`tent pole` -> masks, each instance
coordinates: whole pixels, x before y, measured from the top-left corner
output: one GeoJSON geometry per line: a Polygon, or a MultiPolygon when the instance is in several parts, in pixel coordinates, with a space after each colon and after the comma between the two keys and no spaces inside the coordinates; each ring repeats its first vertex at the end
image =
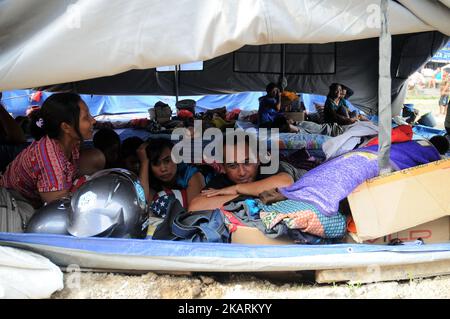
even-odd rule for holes
{"type": "Polygon", "coordinates": [[[174,77],[175,79],[175,86],[174,84],[175,91],[176,103],[178,102],[179,98],[179,73],[180,65],[175,65],[174,77]]]}
{"type": "Polygon", "coordinates": [[[287,80],[285,76],[286,70],[286,66],[285,68],[286,62],[286,46],[285,44],[281,44],[281,68],[280,73],[281,75],[279,80],[279,84],[281,88],[282,93],[283,92],[287,86],[287,80]]]}
{"type": "Polygon", "coordinates": [[[381,0],[380,14],[381,26],[379,41],[379,72],[378,95],[378,103],[379,131],[378,136],[379,140],[378,153],[378,160],[379,174],[381,175],[386,174],[392,171],[390,164],[391,131],[392,127],[391,91],[391,77],[390,73],[391,53],[391,37],[388,26],[388,4],[389,0],[381,0]]]}

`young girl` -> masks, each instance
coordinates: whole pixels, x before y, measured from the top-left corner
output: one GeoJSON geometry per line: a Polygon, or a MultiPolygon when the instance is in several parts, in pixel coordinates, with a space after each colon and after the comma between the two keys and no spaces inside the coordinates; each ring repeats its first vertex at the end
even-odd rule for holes
{"type": "Polygon", "coordinates": [[[52,94],[44,103],[36,120],[32,125],[37,126],[33,129],[41,132],[41,138],[35,141],[19,154],[7,168],[5,172],[0,178],[0,188],[3,192],[7,191],[14,197],[21,197],[31,204],[35,209],[40,208],[44,203],[48,203],[61,198],[69,194],[77,174],[80,144],[83,140],[92,138],[93,128],[95,121],[90,114],[88,108],[79,95],[71,93],[52,94]]]}
{"type": "Polygon", "coordinates": [[[138,154],[140,162],[140,171],[139,176],[145,191],[147,202],[151,203],[155,198],[164,194],[174,194],[179,200],[182,205],[186,208],[192,199],[201,192],[205,185],[204,177],[195,166],[183,163],[178,164],[174,163],[171,157],[171,151],[173,147],[173,143],[169,140],[165,139],[154,139],[141,145],[138,150],[138,154]]]}

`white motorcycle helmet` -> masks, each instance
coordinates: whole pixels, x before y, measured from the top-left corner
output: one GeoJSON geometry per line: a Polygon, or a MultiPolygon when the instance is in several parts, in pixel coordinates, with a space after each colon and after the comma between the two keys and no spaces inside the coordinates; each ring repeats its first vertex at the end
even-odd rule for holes
{"type": "Polygon", "coordinates": [[[94,236],[103,237],[130,238],[146,238],[148,216],[144,190],[135,174],[125,169],[106,169],[93,174],[88,181],[84,184],[73,194],[71,202],[72,210],[69,214],[69,224],[67,229],[70,234],[77,237],[90,237],[94,236]]]}

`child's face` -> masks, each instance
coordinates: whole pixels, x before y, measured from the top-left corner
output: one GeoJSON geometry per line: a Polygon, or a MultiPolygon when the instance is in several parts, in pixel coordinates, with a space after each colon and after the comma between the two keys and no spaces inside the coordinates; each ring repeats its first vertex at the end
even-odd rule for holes
{"type": "Polygon", "coordinates": [[[164,183],[170,183],[175,180],[176,175],[177,167],[176,163],[174,163],[171,157],[171,151],[169,148],[165,148],[158,159],[157,163],[151,163],[151,169],[154,177],[164,183]]]}
{"type": "Polygon", "coordinates": [[[106,158],[106,162],[110,165],[117,163],[118,159],[119,159],[120,145],[119,143],[113,143],[115,144],[110,144],[108,148],[103,151],[106,158]]]}
{"type": "Polygon", "coordinates": [[[280,90],[276,87],[272,89],[269,95],[274,98],[277,97],[280,91],[278,91],[280,90]]]}
{"type": "Polygon", "coordinates": [[[130,155],[124,159],[124,165],[126,169],[131,171],[138,175],[139,175],[140,163],[138,157],[135,155],[130,155]]]}

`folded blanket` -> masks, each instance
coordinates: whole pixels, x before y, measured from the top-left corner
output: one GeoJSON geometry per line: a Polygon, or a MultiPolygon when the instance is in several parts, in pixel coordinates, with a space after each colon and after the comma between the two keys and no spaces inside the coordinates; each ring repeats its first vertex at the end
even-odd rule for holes
{"type": "Polygon", "coordinates": [[[367,121],[362,121],[349,126],[347,126],[347,130],[342,134],[338,136],[334,137],[327,141],[323,144],[322,148],[326,155],[327,159],[333,158],[348,152],[354,149],[361,141],[362,137],[369,136],[378,135],[378,127],[372,123],[367,121]]]}
{"type": "MultiPolygon", "coordinates": [[[[289,199],[301,201],[312,204],[320,210],[324,215],[331,216],[338,212],[339,202],[346,197],[359,185],[365,181],[378,175],[378,161],[377,154],[378,146],[372,146],[359,149],[340,156],[321,165],[311,170],[304,175],[299,180],[289,187],[279,188],[280,193],[289,199]]],[[[394,169],[399,170],[404,169],[439,160],[440,156],[437,150],[427,141],[408,141],[410,142],[391,144],[391,163],[394,169]]]]}
{"type": "Polygon", "coordinates": [[[279,133],[280,145],[280,149],[300,149],[305,148],[309,150],[322,149],[322,145],[332,137],[330,137],[325,135],[301,133],[279,133]]]}
{"type": "Polygon", "coordinates": [[[323,214],[327,216],[332,216],[337,214],[340,201],[348,196],[350,192],[363,182],[378,175],[378,167],[377,156],[373,154],[365,152],[351,152],[324,163],[308,172],[292,185],[284,188],[279,188],[279,190],[286,198],[312,204],[323,214]]]}
{"type": "Polygon", "coordinates": [[[330,136],[332,137],[337,136],[345,132],[345,127],[341,126],[336,123],[330,123],[320,124],[310,121],[304,121],[299,123],[297,126],[300,129],[300,133],[318,134],[330,136]]]}
{"type": "MultiPolygon", "coordinates": [[[[413,136],[413,131],[411,126],[409,125],[401,125],[392,129],[391,138],[391,142],[392,144],[397,143],[409,141],[411,141],[413,136]]],[[[378,137],[375,137],[369,141],[365,146],[369,146],[378,145],[378,137]]]]}
{"type": "Polygon", "coordinates": [[[289,229],[297,229],[303,232],[318,236],[324,238],[334,239],[344,237],[346,230],[346,218],[342,214],[338,213],[330,217],[323,214],[313,205],[304,202],[289,200],[284,200],[271,205],[265,205],[261,203],[258,207],[261,209],[260,216],[262,220],[268,229],[271,229],[281,222],[285,223],[289,229]]]}
{"type": "MultiPolygon", "coordinates": [[[[396,170],[400,170],[420,165],[429,163],[430,162],[437,161],[441,159],[440,155],[436,148],[427,140],[420,140],[416,141],[412,141],[401,143],[396,143],[391,145],[390,154],[391,163],[392,167],[396,170]]],[[[370,152],[377,155],[378,149],[378,145],[374,145],[367,147],[359,148],[358,151],[370,152]]]]}

